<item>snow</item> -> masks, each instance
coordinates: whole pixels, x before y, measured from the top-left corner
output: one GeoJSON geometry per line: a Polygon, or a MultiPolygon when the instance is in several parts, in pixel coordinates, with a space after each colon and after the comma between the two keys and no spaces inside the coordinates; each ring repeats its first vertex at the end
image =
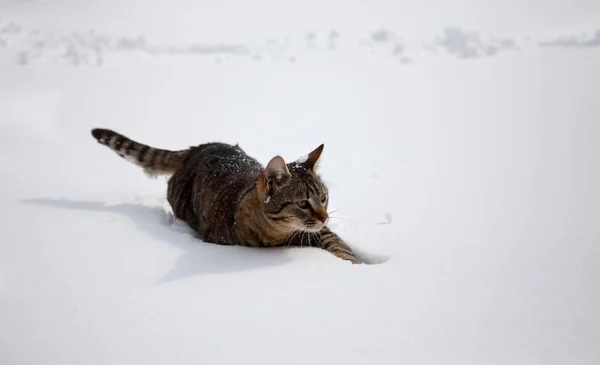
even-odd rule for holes
{"type": "Polygon", "coordinates": [[[600,146],[600,90],[599,3],[586,1],[493,2],[482,5],[463,0],[348,2],[344,7],[333,1],[278,2],[271,0],[217,2],[133,0],[27,1],[8,0],[0,3],[0,249],[0,364],[402,364],[598,364],[600,329],[600,146]],[[318,249],[260,250],[199,242],[185,224],[173,218],[166,200],[166,178],[147,179],[142,170],[95,142],[89,132],[94,127],[109,128],[148,145],[174,150],[209,141],[235,142],[264,164],[277,154],[290,161],[325,142],[320,172],[330,189],[331,228],[345,238],[368,264],[354,266],[318,249]]]}
{"type": "Polygon", "coordinates": [[[308,154],[302,156],[296,160],[296,163],[301,164],[303,164],[307,162],[308,160],[308,156],[309,158],[308,154]]]}
{"type": "Polygon", "coordinates": [[[138,159],[131,155],[124,155],[124,159],[129,162],[136,165],[139,164],[138,159]]]}

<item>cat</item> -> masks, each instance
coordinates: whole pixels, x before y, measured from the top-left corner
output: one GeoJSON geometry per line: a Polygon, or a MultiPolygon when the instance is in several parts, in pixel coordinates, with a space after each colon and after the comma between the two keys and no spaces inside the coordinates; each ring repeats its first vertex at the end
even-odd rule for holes
{"type": "Polygon", "coordinates": [[[99,143],[108,147],[120,156],[142,168],[149,175],[169,175],[167,199],[172,208],[174,215],[195,230],[202,241],[226,245],[240,245],[254,247],[271,247],[306,246],[319,247],[340,258],[356,264],[360,263],[350,247],[336,234],[327,227],[329,195],[327,187],[316,172],[319,159],[324,147],[323,143],[307,155],[289,164],[279,155],[272,158],[265,167],[248,155],[239,146],[216,142],[202,144],[178,151],[172,151],[150,147],[132,140],[112,130],[96,128],[90,132],[99,143]]]}

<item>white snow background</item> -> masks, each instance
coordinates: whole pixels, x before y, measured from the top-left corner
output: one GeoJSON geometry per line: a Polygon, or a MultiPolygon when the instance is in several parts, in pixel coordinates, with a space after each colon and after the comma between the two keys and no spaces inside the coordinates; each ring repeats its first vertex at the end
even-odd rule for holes
{"type": "Polygon", "coordinates": [[[0,365],[174,364],[600,364],[600,3],[596,1],[390,0],[355,1],[63,0],[31,1],[2,0],[0,12],[0,365]],[[263,163],[278,153],[290,162],[325,142],[321,171],[331,190],[332,228],[348,241],[368,264],[354,266],[318,249],[261,250],[201,243],[169,213],[165,179],[150,180],[138,169],[96,143],[89,134],[93,127],[107,127],[155,147],[178,149],[209,141],[237,143],[263,163]]]}

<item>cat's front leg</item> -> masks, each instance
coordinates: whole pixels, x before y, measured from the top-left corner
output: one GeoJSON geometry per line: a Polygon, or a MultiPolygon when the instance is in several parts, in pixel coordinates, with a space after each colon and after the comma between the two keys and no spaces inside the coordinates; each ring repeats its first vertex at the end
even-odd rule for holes
{"type": "Polygon", "coordinates": [[[360,262],[356,257],[349,246],[336,234],[332,232],[327,228],[323,228],[320,233],[319,242],[319,247],[323,249],[328,251],[334,255],[342,259],[347,260],[355,264],[359,264],[360,262]]]}

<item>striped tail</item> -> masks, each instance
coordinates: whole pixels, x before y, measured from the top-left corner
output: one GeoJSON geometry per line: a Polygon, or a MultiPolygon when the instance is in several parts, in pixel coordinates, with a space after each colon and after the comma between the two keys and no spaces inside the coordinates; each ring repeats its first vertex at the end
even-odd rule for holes
{"type": "Polygon", "coordinates": [[[95,128],[91,132],[92,136],[101,144],[106,146],[127,160],[143,168],[148,175],[171,175],[182,167],[190,151],[191,150],[172,151],[154,148],[134,141],[112,130],[95,128]]]}

